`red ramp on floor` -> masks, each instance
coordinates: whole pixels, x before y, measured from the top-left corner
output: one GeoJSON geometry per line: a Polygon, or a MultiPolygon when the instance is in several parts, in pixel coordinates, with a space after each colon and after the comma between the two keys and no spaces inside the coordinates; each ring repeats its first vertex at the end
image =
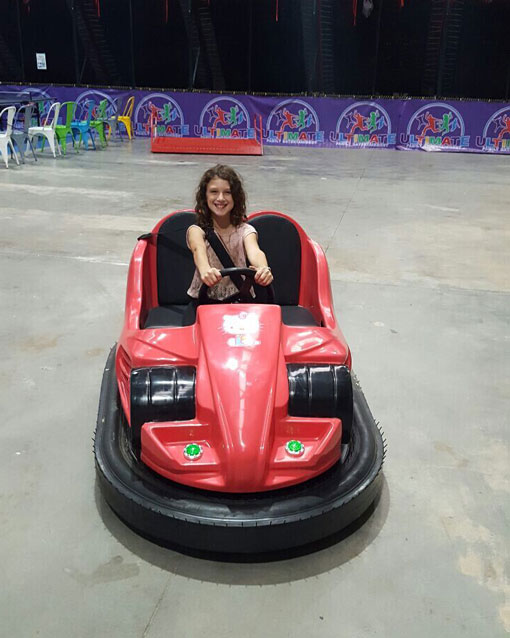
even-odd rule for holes
{"type": "Polygon", "coordinates": [[[254,125],[255,137],[251,139],[245,138],[205,138],[166,136],[160,136],[157,132],[157,127],[154,120],[151,120],[151,151],[157,153],[182,153],[205,154],[250,155],[263,155],[262,120],[261,116],[254,116],[254,125]]]}

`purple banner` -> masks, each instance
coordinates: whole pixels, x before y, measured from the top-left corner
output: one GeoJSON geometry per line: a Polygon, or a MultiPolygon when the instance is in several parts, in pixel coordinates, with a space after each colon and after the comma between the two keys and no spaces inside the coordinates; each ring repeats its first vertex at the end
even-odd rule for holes
{"type": "Polygon", "coordinates": [[[261,115],[264,143],[268,146],[296,146],[340,148],[387,148],[399,150],[413,150],[510,154],[510,104],[454,100],[442,101],[415,99],[360,99],[350,98],[284,97],[175,92],[123,91],[54,86],[42,87],[21,87],[0,85],[0,91],[31,92],[33,99],[52,99],[82,103],[91,98],[98,102],[103,99],[109,99],[109,111],[113,110],[113,99],[118,96],[134,95],[133,125],[136,136],[150,136],[150,116],[156,117],[159,136],[177,136],[209,138],[251,138],[255,136],[254,117],[261,115]]]}

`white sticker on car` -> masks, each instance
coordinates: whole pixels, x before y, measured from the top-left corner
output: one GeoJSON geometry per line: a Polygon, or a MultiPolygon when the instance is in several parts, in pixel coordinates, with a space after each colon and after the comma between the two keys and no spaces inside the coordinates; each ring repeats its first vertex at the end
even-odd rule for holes
{"type": "Polygon", "coordinates": [[[260,324],[258,314],[245,311],[235,315],[223,315],[223,332],[233,336],[227,340],[227,344],[232,347],[252,347],[260,344],[257,338],[260,330],[260,324]]]}

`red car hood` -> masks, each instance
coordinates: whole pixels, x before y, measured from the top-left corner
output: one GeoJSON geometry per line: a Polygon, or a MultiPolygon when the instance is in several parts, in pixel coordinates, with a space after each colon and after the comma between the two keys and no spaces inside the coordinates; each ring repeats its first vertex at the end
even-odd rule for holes
{"type": "MultiPolygon", "coordinates": [[[[266,453],[270,438],[278,370],[283,364],[283,371],[286,381],[286,370],[280,351],[280,335],[281,323],[280,308],[276,306],[250,305],[241,310],[241,306],[219,306],[198,309],[198,326],[202,350],[199,360],[204,362],[210,381],[217,420],[230,461],[228,465],[228,484],[241,486],[244,480],[257,484],[262,480],[266,470],[266,453]]],[[[198,392],[201,387],[200,378],[197,383],[198,392]]]]}
{"type": "Polygon", "coordinates": [[[272,489],[301,482],[322,472],[338,460],[340,454],[341,422],[338,418],[312,418],[288,416],[287,409],[289,393],[286,363],[282,348],[281,307],[274,305],[220,305],[199,306],[195,325],[191,328],[197,359],[196,394],[196,419],[184,422],[148,422],[142,428],[142,460],[160,474],[178,482],[208,489],[232,492],[252,492],[272,489]],[[184,444],[193,442],[202,446],[200,459],[190,460],[183,455],[184,444]],[[304,445],[304,453],[298,457],[286,453],[286,442],[298,438],[304,445]]]}

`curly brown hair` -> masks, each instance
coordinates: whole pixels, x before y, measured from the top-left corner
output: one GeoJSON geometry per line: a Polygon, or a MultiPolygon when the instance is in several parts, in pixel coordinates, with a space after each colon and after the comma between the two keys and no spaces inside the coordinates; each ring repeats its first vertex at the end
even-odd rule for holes
{"type": "Polygon", "coordinates": [[[213,228],[213,221],[212,214],[207,205],[207,200],[206,193],[208,184],[212,179],[217,178],[225,180],[229,183],[232,195],[234,206],[230,214],[230,218],[232,225],[237,227],[246,220],[246,195],[243,187],[241,178],[234,169],[226,165],[217,164],[205,172],[202,176],[196,190],[196,198],[195,211],[197,215],[197,223],[202,229],[213,228]]]}

